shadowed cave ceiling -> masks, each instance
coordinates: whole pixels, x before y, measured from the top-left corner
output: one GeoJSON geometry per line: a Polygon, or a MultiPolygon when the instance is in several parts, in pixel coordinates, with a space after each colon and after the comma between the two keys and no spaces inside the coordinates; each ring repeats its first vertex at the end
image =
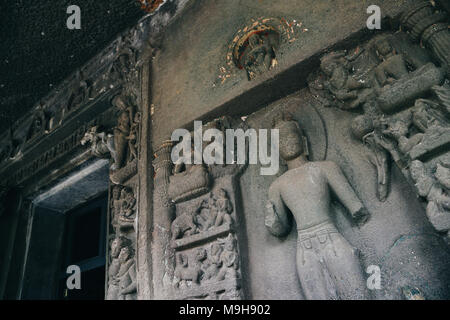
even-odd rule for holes
{"type": "MultiPolygon", "coordinates": [[[[141,18],[146,15],[138,0],[114,0],[102,1],[80,0],[75,1],[61,0],[57,1],[41,0],[9,0],[1,2],[0,7],[0,89],[0,134],[7,130],[10,125],[18,119],[61,82],[98,53],[123,31],[132,26],[141,18]],[[69,30],[66,26],[66,21],[69,16],[66,12],[68,5],[77,4],[81,10],[81,30],[69,30]]],[[[176,12],[176,0],[164,3],[158,11],[176,12]]],[[[147,1],[156,8],[162,0],[147,1]]]]}

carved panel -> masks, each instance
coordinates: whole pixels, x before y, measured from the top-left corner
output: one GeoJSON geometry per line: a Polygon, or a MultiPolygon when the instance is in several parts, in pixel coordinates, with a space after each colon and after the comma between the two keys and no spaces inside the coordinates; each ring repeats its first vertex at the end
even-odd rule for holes
{"type": "MultiPolygon", "coordinates": [[[[237,189],[234,181],[246,165],[211,165],[179,163],[173,167],[170,158],[172,144],[166,143],[155,155],[155,192],[158,196],[155,201],[155,226],[158,232],[155,236],[156,244],[154,254],[155,264],[155,277],[162,280],[155,288],[163,298],[195,299],[238,299],[243,298],[238,235],[238,231],[235,227],[239,217],[237,210],[237,189]]],[[[242,122],[226,117],[222,117],[204,125],[205,128],[215,128],[224,133],[226,129],[242,126],[242,122]]]]}
{"type": "Polygon", "coordinates": [[[448,208],[448,170],[450,158],[450,115],[449,111],[450,89],[446,75],[448,56],[442,54],[441,47],[450,46],[447,30],[438,32],[435,29],[444,14],[436,13],[428,1],[419,2],[404,14],[403,21],[412,38],[402,33],[380,35],[349,53],[345,51],[328,53],[321,58],[321,71],[311,78],[309,82],[310,91],[326,106],[332,106],[356,113],[352,126],[353,137],[366,145],[369,159],[376,167],[378,179],[378,199],[385,201],[389,193],[390,169],[390,158],[397,165],[427,203],[427,216],[436,230],[445,234],[450,230],[450,212],[448,208]],[[438,41],[427,42],[436,60],[429,56],[426,51],[413,43],[412,39],[419,40],[428,28],[435,30],[438,41]]]}

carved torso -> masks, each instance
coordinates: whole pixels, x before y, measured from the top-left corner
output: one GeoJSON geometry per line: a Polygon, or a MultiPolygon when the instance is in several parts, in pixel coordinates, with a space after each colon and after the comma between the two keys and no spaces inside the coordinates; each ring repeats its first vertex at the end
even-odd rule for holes
{"type": "Polygon", "coordinates": [[[292,213],[297,224],[297,229],[302,229],[319,224],[330,219],[329,215],[330,193],[326,171],[329,170],[329,162],[310,162],[298,168],[289,170],[276,180],[271,188],[276,188],[285,204],[292,213]]]}

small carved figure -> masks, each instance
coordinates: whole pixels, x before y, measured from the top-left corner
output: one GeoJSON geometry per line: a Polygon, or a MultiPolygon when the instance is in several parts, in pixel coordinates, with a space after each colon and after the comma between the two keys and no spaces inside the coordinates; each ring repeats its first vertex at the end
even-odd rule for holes
{"type": "Polygon", "coordinates": [[[32,122],[28,130],[27,138],[27,142],[43,132],[45,128],[47,120],[45,116],[44,112],[40,111],[42,112],[37,112],[37,113],[34,117],[32,122]]]}
{"type": "Polygon", "coordinates": [[[231,224],[232,222],[231,214],[233,210],[232,205],[225,190],[221,188],[216,193],[211,193],[209,198],[203,200],[197,210],[198,214],[196,220],[202,231],[205,231],[215,227],[218,227],[224,224],[231,224]]]}
{"type": "Polygon", "coordinates": [[[407,66],[404,58],[401,54],[397,54],[390,44],[388,39],[384,36],[383,36],[375,42],[375,47],[376,53],[378,57],[381,62],[375,69],[375,74],[377,79],[379,83],[382,87],[395,81],[408,74],[407,66]]]}
{"type": "Polygon", "coordinates": [[[196,212],[187,211],[187,212],[180,214],[172,223],[171,228],[172,236],[172,240],[174,240],[188,236],[198,233],[198,228],[196,222],[196,212]]]}
{"type": "Polygon", "coordinates": [[[282,237],[290,231],[292,225],[287,208],[292,214],[298,227],[297,270],[306,299],[364,299],[366,295],[366,286],[357,252],[338,231],[330,219],[331,204],[330,189],[338,197],[358,224],[364,224],[370,215],[339,168],[334,162],[327,161],[319,162],[309,162],[306,155],[305,140],[297,122],[288,118],[275,121],[275,128],[279,129],[280,135],[280,156],[287,161],[288,170],[270,186],[265,225],[274,236],[282,237]]]}
{"type": "Polygon", "coordinates": [[[119,256],[119,260],[121,264],[118,274],[119,279],[119,300],[135,300],[136,298],[137,287],[136,278],[136,270],[133,250],[130,246],[126,246],[121,249],[119,256]]]}
{"type": "Polygon", "coordinates": [[[128,141],[128,145],[130,152],[130,161],[134,160],[132,159],[137,159],[137,146],[138,136],[139,132],[138,132],[140,121],[140,113],[136,112],[132,125],[131,124],[130,135],[127,137],[128,141]]]}
{"type": "Polygon", "coordinates": [[[134,108],[131,106],[127,106],[124,100],[121,96],[117,96],[113,101],[113,105],[117,107],[121,111],[117,121],[117,125],[114,129],[114,144],[116,149],[117,155],[117,164],[116,168],[119,169],[123,167],[126,163],[128,154],[128,138],[130,135],[131,127],[131,123],[134,118],[134,108]]]}
{"type": "Polygon", "coordinates": [[[215,227],[221,226],[223,224],[231,224],[232,222],[231,214],[233,210],[232,204],[228,198],[226,191],[223,189],[219,189],[217,193],[216,194],[217,197],[215,201],[215,204],[217,208],[217,214],[215,219],[214,226],[215,227]]]}
{"type": "Polygon", "coordinates": [[[254,33],[248,37],[248,44],[241,59],[244,67],[247,72],[248,78],[250,80],[254,79],[257,75],[262,73],[276,66],[277,64],[274,47],[272,45],[264,36],[258,33],[254,33]]]}
{"type": "Polygon", "coordinates": [[[221,268],[217,276],[217,280],[220,281],[227,279],[234,279],[238,277],[237,271],[239,267],[239,261],[236,244],[236,240],[232,234],[230,233],[227,238],[223,242],[223,250],[221,254],[220,253],[220,258],[221,268]]]}
{"type": "Polygon", "coordinates": [[[215,204],[215,199],[211,192],[209,198],[202,200],[197,211],[196,221],[201,231],[205,231],[210,229],[214,224],[218,213],[217,208],[215,204]]]}
{"type": "Polygon", "coordinates": [[[359,107],[366,101],[368,96],[361,91],[361,89],[370,88],[369,84],[362,80],[358,80],[352,77],[346,65],[345,54],[344,52],[338,52],[336,53],[331,53],[325,56],[321,60],[321,69],[328,78],[324,83],[324,88],[331,92],[336,98],[338,100],[343,103],[342,109],[354,109],[359,107]]]}
{"type": "Polygon", "coordinates": [[[220,258],[221,256],[222,251],[222,247],[221,245],[217,243],[213,243],[210,247],[208,255],[208,257],[205,261],[202,266],[202,269],[204,273],[203,276],[203,280],[207,282],[215,281],[220,269],[222,265],[222,262],[220,258]]]}
{"type": "Polygon", "coordinates": [[[125,187],[121,189],[120,204],[120,209],[119,224],[121,228],[132,227],[134,223],[135,217],[136,199],[131,189],[125,187]]]}
{"type": "MultiPolygon", "coordinates": [[[[118,300],[120,294],[121,288],[120,288],[122,263],[121,259],[119,257],[122,249],[131,245],[131,241],[123,236],[118,236],[112,241],[110,246],[111,250],[110,251],[111,261],[109,265],[108,274],[108,281],[107,300],[118,300]]],[[[122,260],[125,258],[122,254],[122,260]]]]}
{"type": "Polygon", "coordinates": [[[68,113],[69,112],[79,107],[83,103],[90,97],[92,88],[91,87],[87,80],[85,80],[81,71],[76,71],[76,80],[75,84],[71,87],[72,92],[70,96],[66,107],[64,111],[68,113]]]}
{"type": "Polygon", "coordinates": [[[92,154],[98,157],[103,158],[109,154],[113,160],[113,164],[111,165],[111,169],[115,170],[117,166],[117,153],[115,149],[114,138],[112,134],[108,134],[104,132],[98,132],[98,126],[94,126],[87,131],[81,141],[81,144],[84,145],[87,143],[91,143],[91,150],[92,154]]]}
{"type": "Polygon", "coordinates": [[[118,223],[118,219],[120,215],[121,209],[121,203],[120,199],[121,193],[121,188],[123,187],[118,186],[114,186],[112,187],[111,196],[111,202],[110,206],[111,214],[111,224],[115,230],[115,227],[116,229],[118,223]]]}
{"type": "Polygon", "coordinates": [[[175,284],[178,287],[185,285],[187,281],[191,281],[195,285],[199,285],[201,277],[203,273],[201,267],[202,263],[206,258],[206,250],[200,248],[195,251],[195,261],[193,264],[189,264],[188,257],[185,253],[178,253],[176,256],[176,267],[174,272],[175,284]]]}
{"type": "Polygon", "coordinates": [[[383,125],[382,132],[384,136],[394,138],[397,142],[399,151],[404,154],[408,153],[411,149],[422,141],[423,137],[423,133],[418,133],[409,137],[408,136],[410,132],[410,127],[412,123],[411,116],[411,112],[407,111],[408,118],[399,119],[399,117],[382,118],[379,122],[382,127],[383,125]]]}

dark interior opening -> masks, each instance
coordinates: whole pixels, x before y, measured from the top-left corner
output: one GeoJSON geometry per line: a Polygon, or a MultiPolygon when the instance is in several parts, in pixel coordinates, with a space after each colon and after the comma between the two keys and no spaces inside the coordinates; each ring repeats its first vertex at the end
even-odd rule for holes
{"type": "Polygon", "coordinates": [[[101,197],[88,202],[66,213],[66,220],[63,247],[61,252],[62,262],[57,299],[70,300],[103,300],[105,295],[105,264],[106,260],[105,256],[106,248],[105,242],[106,238],[106,227],[107,195],[101,197]],[[74,265],[80,267],[81,273],[81,289],[68,289],[66,282],[68,277],[72,275],[67,273],[67,266],[74,265]]]}

